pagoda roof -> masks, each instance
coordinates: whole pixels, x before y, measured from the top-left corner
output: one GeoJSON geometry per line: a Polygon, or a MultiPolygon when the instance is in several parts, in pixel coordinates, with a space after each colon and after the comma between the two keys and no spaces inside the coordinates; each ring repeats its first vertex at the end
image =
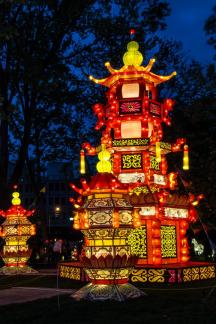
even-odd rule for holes
{"type": "MultiPolygon", "coordinates": [[[[141,66],[142,60],[142,54],[137,50],[139,46],[137,42],[131,42],[128,44],[129,53],[135,56],[130,59],[123,58],[124,65],[118,70],[113,68],[109,62],[106,62],[105,65],[110,73],[110,75],[105,78],[101,79],[97,79],[90,75],[88,78],[98,84],[108,87],[110,87],[114,84],[120,79],[129,80],[137,80],[137,78],[140,78],[146,81],[146,82],[154,84],[154,86],[167,81],[177,74],[176,71],[173,72],[169,75],[165,76],[154,74],[151,70],[155,62],[155,58],[151,58],[146,66],[141,66]],[[134,47],[135,43],[136,49],[132,48],[132,52],[131,51],[130,46],[134,47]],[[139,56],[139,62],[135,59],[139,56]]],[[[128,52],[125,53],[127,56],[128,52]]]]}
{"type": "Polygon", "coordinates": [[[32,215],[35,211],[35,209],[31,210],[27,210],[22,207],[22,205],[13,205],[6,211],[0,210],[0,215],[6,218],[9,217],[17,217],[15,216],[24,217],[28,217],[32,215]]]}
{"type": "Polygon", "coordinates": [[[128,192],[128,186],[126,186],[119,181],[112,173],[105,172],[103,173],[98,173],[92,177],[92,178],[89,184],[89,189],[90,187],[91,192],[98,191],[102,189],[104,190],[102,191],[112,191],[114,192],[119,190],[122,191],[128,192]]]}

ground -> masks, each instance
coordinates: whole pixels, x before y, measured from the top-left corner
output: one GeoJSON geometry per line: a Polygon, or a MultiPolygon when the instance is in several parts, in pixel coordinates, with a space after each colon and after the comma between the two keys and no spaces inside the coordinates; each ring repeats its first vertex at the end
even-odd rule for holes
{"type": "MultiPolygon", "coordinates": [[[[75,302],[70,296],[71,291],[82,286],[82,284],[71,281],[59,281],[55,275],[40,274],[40,275],[0,277],[0,294],[2,295],[4,289],[15,287],[35,287],[61,289],[62,294],[54,297],[16,304],[12,304],[4,306],[0,306],[0,324],[21,323],[29,323],[33,324],[40,323],[60,323],[67,324],[71,323],[78,324],[125,324],[129,323],[133,324],[142,323],[191,323],[195,324],[200,323],[216,323],[216,280],[201,282],[195,282],[188,284],[179,286],[175,285],[165,286],[146,286],[145,284],[141,287],[147,293],[146,297],[121,303],[117,302],[91,302],[87,301],[75,302]]],[[[24,288],[20,288],[20,296],[23,294],[24,288]]],[[[40,298],[44,298],[41,289],[41,293],[40,298]]]]}

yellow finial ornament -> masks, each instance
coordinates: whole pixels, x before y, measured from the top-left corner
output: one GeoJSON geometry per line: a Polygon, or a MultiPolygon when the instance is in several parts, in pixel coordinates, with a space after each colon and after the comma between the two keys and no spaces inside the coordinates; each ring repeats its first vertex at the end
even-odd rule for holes
{"type": "Polygon", "coordinates": [[[123,57],[123,61],[124,65],[128,65],[139,66],[142,64],[143,60],[143,55],[138,51],[139,47],[139,45],[136,41],[132,41],[128,43],[127,47],[127,51],[124,55],[123,57]]]}
{"type": "Polygon", "coordinates": [[[111,168],[112,170],[110,159],[110,155],[109,151],[107,151],[105,146],[106,145],[102,144],[102,150],[100,151],[98,155],[99,161],[96,166],[97,170],[99,173],[103,173],[106,172],[111,173],[111,168]]]}
{"type": "Polygon", "coordinates": [[[12,200],[12,205],[20,205],[21,203],[21,199],[19,197],[19,192],[13,192],[12,195],[13,199],[12,200]]]}

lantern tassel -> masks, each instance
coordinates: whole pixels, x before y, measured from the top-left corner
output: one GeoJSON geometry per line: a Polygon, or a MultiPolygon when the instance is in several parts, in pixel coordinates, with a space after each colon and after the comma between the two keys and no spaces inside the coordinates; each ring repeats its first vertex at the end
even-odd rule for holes
{"type": "Polygon", "coordinates": [[[81,150],[80,153],[80,172],[81,174],[85,174],[86,173],[85,162],[85,155],[84,150],[81,150]]]}
{"type": "Polygon", "coordinates": [[[183,152],[183,170],[189,170],[189,152],[188,145],[184,145],[183,152]]]}
{"type": "Polygon", "coordinates": [[[160,146],[160,142],[156,142],[156,160],[157,162],[161,162],[161,153],[160,146]]]}

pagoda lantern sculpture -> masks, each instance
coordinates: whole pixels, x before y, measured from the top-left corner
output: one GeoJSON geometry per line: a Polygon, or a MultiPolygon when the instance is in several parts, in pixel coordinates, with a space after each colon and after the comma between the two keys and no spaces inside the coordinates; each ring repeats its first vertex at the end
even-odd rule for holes
{"type": "Polygon", "coordinates": [[[174,143],[164,142],[162,124],[171,125],[171,113],[174,103],[173,99],[165,99],[159,103],[157,96],[157,86],[175,76],[176,71],[167,76],[157,75],[151,71],[156,60],[152,58],[146,66],[142,66],[143,57],[139,49],[139,44],[134,41],[130,41],[127,46],[127,50],[123,57],[124,66],[117,70],[112,68],[109,62],[104,63],[111,75],[100,80],[90,76],[90,80],[108,88],[106,105],[95,103],[93,109],[98,118],[95,130],[102,129],[101,144],[97,147],[93,147],[88,143],[84,143],[82,149],[82,159],[84,152],[88,155],[94,155],[103,150],[104,145],[111,157],[110,171],[118,180],[121,184],[128,188],[128,199],[139,217],[142,225],[133,231],[128,238],[127,244],[131,245],[132,253],[138,256],[138,264],[158,266],[165,264],[183,264],[189,260],[188,245],[186,235],[189,224],[197,219],[196,211],[194,207],[197,198],[187,193],[181,196],[178,192],[178,174],[175,170],[168,173],[167,154],[183,151],[183,170],[189,170],[189,149],[184,138],[180,138],[174,143]]]}
{"type": "MultiPolygon", "coordinates": [[[[84,179],[82,183],[83,189],[71,187],[86,199],[79,198],[72,203],[78,208],[74,223],[74,228],[82,230],[86,238],[85,243],[85,255],[83,259],[83,266],[94,286],[91,292],[83,289],[81,295],[90,296],[92,291],[97,291],[97,284],[112,284],[126,281],[131,270],[131,256],[137,256],[135,268],[130,277],[130,281],[140,281],[145,282],[149,280],[146,268],[150,269],[150,277],[154,276],[155,269],[162,268],[163,278],[158,271],[153,280],[165,281],[164,269],[168,268],[168,281],[172,282],[175,271],[169,267],[182,268],[188,267],[189,255],[189,250],[187,238],[187,230],[191,222],[195,222],[197,218],[196,206],[202,195],[196,197],[188,192],[180,194],[178,190],[178,184],[179,174],[175,169],[168,172],[167,155],[182,151],[183,170],[189,170],[189,148],[184,138],[180,138],[172,143],[164,141],[162,124],[170,125],[174,99],[165,99],[160,103],[157,96],[157,86],[175,76],[176,71],[165,77],[151,72],[156,59],[152,58],[146,66],[142,66],[143,57],[139,50],[139,44],[134,41],[130,41],[127,46],[127,50],[123,57],[123,65],[119,70],[112,68],[109,62],[105,63],[110,75],[102,79],[97,79],[92,76],[88,77],[97,84],[107,87],[107,103],[104,105],[97,103],[93,108],[98,120],[94,129],[102,131],[100,146],[94,147],[88,142],[83,144],[80,156],[82,176],[85,172],[85,155],[98,155],[97,173],[88,185],[84,179]],[[115,266],[116,277],[113,277],[113,270],[115,266]]],[[[97,300],[97,293],[93,294],[97,300]]]]}
{"type": "Polygon", "coordinates": [[[12,206],[6,211],[0,210],[0,215],[6,219],[1,226],[1,230],[0,235],[5,241],[1,255],[5,264],[5,266],[0,269],[0,273],[5,274],[27,273],[36,272],[26,264],[31,254],[31,251],[27,245],[27,241],[31,236],[36,234],[36,226],[29,221],[28,217],[32,215],[35,210],[26,210],[22,207],[20,198],[19,197],[19,192],[12,192],[12,206]]]}
{"type": "Polygon", "coordinates": [[[85,239],[85,245],[81,260],[85,271],[92,282],[75,293],[72,297],[78,300],[84,298],[94,300],[103,300],[107,299],[124,300],[128,298],[134,298],[144,295],[140,290],[128,283],[129,276],[133,268],[135,261],[135,257],[131,255],[131,247],[126,241],[132,229],[141,226],[139,217],[135,214],[131,205],[125,197],[128,192],[127,186],[122,185],[117,178],[110,173],[111,169],[110,154],[102,144],[102,150],[99,154],[99,161],[97,165],[98,173],[92,179],[89,184],[84,180],[82,180],[83,189],[79,189],[72,185],[72,189],[76,190],[84,199],[79,198],[79,207],[76,202],[77,211],[74,220],[74,228],[79,229],[84,233],[85,239]]]}

